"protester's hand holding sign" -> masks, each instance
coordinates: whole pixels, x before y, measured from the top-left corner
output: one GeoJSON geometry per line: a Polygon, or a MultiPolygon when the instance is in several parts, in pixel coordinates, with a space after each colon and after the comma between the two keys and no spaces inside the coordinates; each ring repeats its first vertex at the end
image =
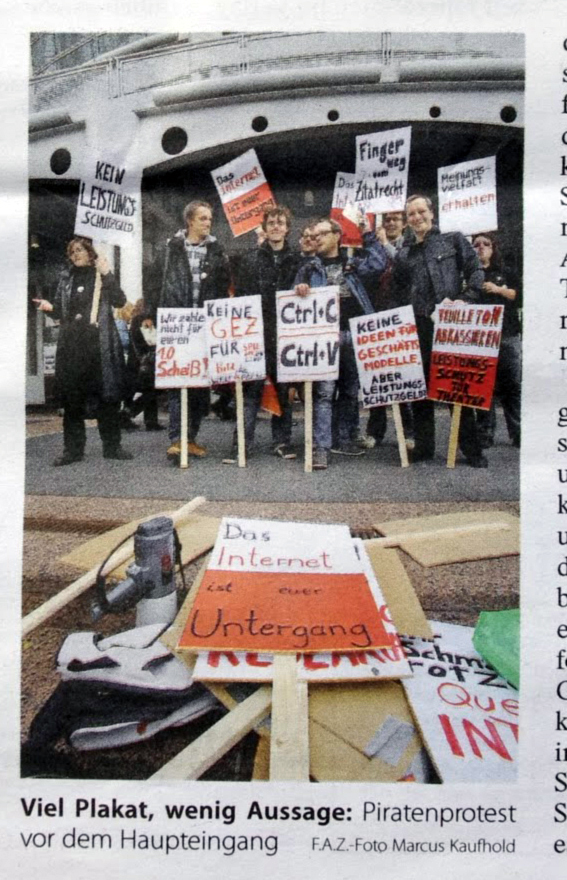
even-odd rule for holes
{"type": "Polygon", "coordinates": [[[306,297],[311,293],[311,289],[309,285],[305,283],[302,283],[295,286],[294,290],[295,294],[301,297],[306,297]]]}
{"type": "Polygon", "coordinates": [[[38,311],[49,312],[53,311],[53,305],[48,301],[44,299],[33,299],[32,301],[37,304],[38,311]]]}
{"type": "Polygon", "coordinates": [[[110,271],[110,266],[105,256],[99,255],[95,263],[95,266],[102,276],[106,276],[110,271]]]}
{"type": "Polygon", "coordinates": [[[483,282],[482,289],[487,293],[502,296],[512,302],[516,297],[516,290],[503,286],[499,286],[492,282],[483,282]]]}

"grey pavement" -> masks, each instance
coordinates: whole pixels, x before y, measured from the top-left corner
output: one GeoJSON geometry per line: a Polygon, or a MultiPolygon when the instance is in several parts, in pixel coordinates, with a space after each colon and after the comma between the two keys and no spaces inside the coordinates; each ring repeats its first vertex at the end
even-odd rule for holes
{"type": "Polygon", "coordinates": [[[183,471],[166,460],[167,432],[151,433],[143,429],[123,435],[123,445],[136,456],[132,462],[104,460],[96,427],[89,428],[85,461],[61,468],[52,467],[52,462],[62,451],[61,433],[42,434],[28,438],[26,453],[26,494],[120,498],[180,498],[202,495],[211,501],[303,502],[327,502],[364,503],[380,501],[413,502],[472,502],[513,501],[519,499],[519,451],[510,445],[501,411],[498,415],[498,427],[495,446],[486,452],[490,468],[477,470],[468,466],[459,454],[455,469],[445,467],[451,416],[448,409],[442,406],[436,409],[437,455],[435,460],[401,468],[393,424],[390,416],[385,443],[362,456],[353,458],[330,454],[328,470],[305,474],[303,467],[303,423],[299,412],[294,430],[294,442],[298,457],[295,461],[281,461],[270,453],[270,419],[261,418],[257,426],[255,451],[245,468],[221,463],[230,450],[234,424],[210,417],[203,422],[199,439],[210,451],[204,459],[190,458],[190,467],[183,471]]]}

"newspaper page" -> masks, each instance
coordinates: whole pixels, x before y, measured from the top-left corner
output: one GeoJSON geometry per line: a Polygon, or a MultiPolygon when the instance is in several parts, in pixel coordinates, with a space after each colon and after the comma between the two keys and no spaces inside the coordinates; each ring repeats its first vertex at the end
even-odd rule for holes
{"type": "MultiPolygon", "coordinates": [[[[107,874],[150,879],[187,871],[194,876],[371,878],[388,872],[399,878],[565,877],[567,852],[567,530],[566,298],[567,292],[567,25],[560,0],[474,0],[461,7],[441,0],[298,4],[212,2],[197,8],[178,3],[4,3],[1,44],[3,328],[1,385],[3,417],[2,506],[0,845],[5,877],[92,878],[107,874]],[[429,401],[365,409],[357,395],[356,362],[342,323],[339,379],[310,386],[277,383],[275,291],[292,289],[296,277],[311,290],[321,282],[339,286],[340,313],[347,318],[412,304],[428,382],[432,309],[446,299],[506,306],[492,412],[429,401]],[[156,394],[150,368],[157,307],[197,309],[205,299],[261,295],[269,384],[243,382],[235,403],[230,385],[191,389],[181,414],[178,389],[156,394]],[[308,639],[321,635],[317,579],[333,567],[332,528],[313,552],[292,539],[302,524],[334,525],[350,536],[393,641],[386,647],[337,651],[262,653],[262,636],[283,626],[308,639]],[[199,660],[227,677],[192,678],[194,654],[176,648],[218,534],[238,545],[217,578],[206,582],[224,635],[253,634],[199,660]],[[212,172],[235,167],[253,150],[276,205],[290,209],[236,236],[224,215],[212,172]],[[278,592],[278,616],[259,620],[251,597],[237,622],[228,616],[240,561],[297,573],[278,592]],[[338,172],[388,199],[403,178],[404,210],[352,211],[347,218],[361,243],[341,252],[332,194],[338,172]],[[179,467],[180,432],[188,436],[189,468],[179,467]],[[269,552],[271,522],[278,524],[278,560],[269,552]],[[247,448],[246,463],[233,455],[237,433],[247,448]],[[365,143],[363,176],[356,167],[359,138],[365,143]]],[[[366,328],[380,385],[395,386],[404,355],[381,328],[366,328]]],[[[483,372],[460,356],[453,383],[472,388],[483,372]]],[[[326,608],[331,636],[345,625],[326,608]]],[[[222,181],[247,191],[248,181],[222,181]]]]}

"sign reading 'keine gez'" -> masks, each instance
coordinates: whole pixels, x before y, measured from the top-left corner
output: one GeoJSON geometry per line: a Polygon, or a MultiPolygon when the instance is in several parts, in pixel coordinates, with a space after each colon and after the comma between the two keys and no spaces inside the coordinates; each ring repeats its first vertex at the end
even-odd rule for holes
{"type": "Polygon", "coordinates": [[[384,406],[396,403],[417,401],[426,397],[427,392],[416,325],[412,306],[404,306],[399,308],[349,319],[364,407],[384,406]]]}
{"type": "Polygon", "coordinates": [[[356,651],[392,646],[392,635],[387,632],[361,563],[355,551],[348,527],[343,525],[327,525],[223,518],[209,565],[199,589],[179,643],[180,648],[196,650],[234,650],[280,652],[356,651]]]}
{"type": "Polygon", "coordinates": [[[213,384],[232,383],[239,379],[243,381],[265,379],[265,355],[261,298],[259,295],[205,301],[206,325],[210,376],[213,384]]]}
{"type": "Polygon", "coordinates": [[[339,364],[339,320],[338,287],[337,286],[312,288],[311,294],[306,297],[297,296],[293,290],[276,292],[277,308],[278,358],[277,367],[277,377],[279,382],[291,382],[333,380],[338,378],[339,364]]]}
{"type": "Polygon", "coordinates": [[[435,311],[434,333],[428,393],[430,399],[483,409],[490,409],[494,388],[501,336],[504,307],[499,305],[492,306],[455,303],[450,306],[438,305],[435,311]]]}
{"type": "Polygon", "coordinates": [[[205,334],[205,310],[201,308],[160,308],[157,312],[157,333],[155,387],[160,388],[204,387],[210,385],[205,334]]]}

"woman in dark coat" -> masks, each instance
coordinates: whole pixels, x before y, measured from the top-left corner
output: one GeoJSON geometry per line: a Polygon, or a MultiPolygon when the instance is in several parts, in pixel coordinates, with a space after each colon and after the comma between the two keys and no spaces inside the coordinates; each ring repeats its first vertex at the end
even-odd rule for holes
{"type": "Polygon", "coordinates": [[[87,410],[95,412],[105,458],[130,460],[133,456],[121,447],[119,412],[124,380],[124,359],[120,340],[111,308],[123,306],[127,299],[110,271],[106,258],[99,257],[88,239],[74,237],[69,243],[66,251],[70,264],[61,274],[53,303],[43,299],[36,301],[39,310],[48,312],[61,322],[56,356],[55,379],[56,395],[64,409],[63,423],[64,453],[54,461],[54,466],[63,466],[83,460],[86,441],[85,421],[87,410]]]}

